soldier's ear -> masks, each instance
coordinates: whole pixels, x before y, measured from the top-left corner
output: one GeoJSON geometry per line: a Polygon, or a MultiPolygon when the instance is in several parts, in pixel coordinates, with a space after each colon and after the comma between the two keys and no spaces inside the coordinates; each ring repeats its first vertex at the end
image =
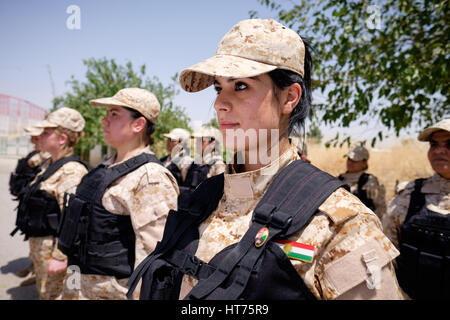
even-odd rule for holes
{"type": "Polygon", "coordinates": [[[132,131],[135,133],[139,133],[145,130],[147,121],[144,117],[140,117],[136,119],[135,119],[132,124],[132,131]]]}

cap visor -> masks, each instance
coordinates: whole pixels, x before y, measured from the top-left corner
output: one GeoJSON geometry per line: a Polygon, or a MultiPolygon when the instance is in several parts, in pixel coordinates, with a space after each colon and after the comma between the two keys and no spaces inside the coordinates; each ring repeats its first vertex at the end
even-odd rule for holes
{"type": "Polygon", "coordinates": [[[29,127],[22,128],[26,134],[30,136],[38,136],[43,132],[43,128],[29,127]]]}
{"type": "Polygon", "coordinates": [[[276,66],[263,63],[236,56],[224,55],[217,55],[186,69],[181,72],[180,77],[180,84],[183,89],[188,92],[195,92],[203,90],[213,84],[215,75],[216,76],[235,78],[243,78],[256,76],[274,70],[278,67],[276,66]]]}
{"type": "Polygon", "coordinates": [[[111,97],[106,97],[108,98],[104,98],[94,99],[89,101],[89,104],[96,106],[106,107],[111,106],[117,106],[124,107],[128,107],[128,105],[122,102],[111,97]]]}

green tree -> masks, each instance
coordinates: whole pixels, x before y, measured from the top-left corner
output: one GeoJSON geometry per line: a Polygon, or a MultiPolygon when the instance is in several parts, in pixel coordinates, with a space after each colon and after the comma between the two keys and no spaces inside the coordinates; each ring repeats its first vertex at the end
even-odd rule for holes
{"type": "Polygon", "coordinates": [[[97,144],[106,145],[103,141],[103,128],[100,121],[106,114],[106,109],[91,106],[88,102],[92,99],[112,96],[121,89],[128,87],[137,87],[146,89],[155,94],[161,104],[161,110],[155,130],[154,136],[155,140],[154,150],[159,156],[163,151],[162,134],[168,132],[175,127],[189,128],[189,118],[182,107],[174,105],[173,101],[178,92],[176,84],[177,74],[172,77],[172,83],[164,86],[157,77],[149,78],[146,74],[146,65],[141,65],[138,71],[134,70],[131,62],[119,66],[113,59],[109,60],[105,58],[99,59],[91,58],[82,61],[87,68],[85,81],[79,81],[72,76],[68,82],[72,91],[53,99],[53,110],[63,106],[76,109],[82,114],[86,121],[83,137],[77,147],[76,152],[81,155],[83,159],[88,159],[90,150],[97,144]]]}
{"type": "MultiPolygon", "coordinates": [[[[450,16],[448,0],[389,0],[371,1],[357,0],[351,1],[331,0],[284,2],[277,0],[257,0],[262,4],[270,8],[278,14],[278,19],[304,36],[311,38],[315,51],[313,81],[313,87],[318,88],[325,97],[325,101],[315,105],[316,115],[320,114],[325,124],[333,124],[344,128],[357,123],[362,125],[378,121],[387,128],[394,129],[397,137],[402,130],[417,125],[421,128],[450,115],[449,98],[450,16]]],[[[385,130],[379,132],[372,140],[372,144],[386,136],[385,130]]],[[[258,12],[252,11],[249,16],[256,17],[258,12]]]]}

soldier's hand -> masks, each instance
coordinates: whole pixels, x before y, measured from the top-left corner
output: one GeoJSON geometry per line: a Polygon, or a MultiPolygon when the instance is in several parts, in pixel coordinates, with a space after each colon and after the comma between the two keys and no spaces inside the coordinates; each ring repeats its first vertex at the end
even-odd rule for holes
{"type": "Polygon", "coordinates": [[[67,267],[67,259],[65,260],[60,260],[54,259],[52,258],[49,263],[48,270],[48,274],[51,275],[55,275],[65,271],[67,267]]]}

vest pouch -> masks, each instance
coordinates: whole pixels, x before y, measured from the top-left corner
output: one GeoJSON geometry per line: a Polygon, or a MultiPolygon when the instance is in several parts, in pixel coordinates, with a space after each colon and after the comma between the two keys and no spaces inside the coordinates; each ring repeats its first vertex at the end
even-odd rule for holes
{"type": "Polygon", "coordinates": [[[49,209],[49,203],[48,199],[44,197],[33,196],[28,199],[28,203],[27,207],[28,215],[27,224],[25,228],[25,233],[29,236],[34,236],[34,237],[51,235],[47,221],[47,213],[49,209]]]}
{"type": "Polygon", "coordinates": [[[59,214],[57,213],[49,213],[48,215],[47,213],[47,218],[48,224],[51,230],[53,230],[55,233],[56,234],[57,229],[58,231],[59,221],[59,214]]]}
{"type": "Polygon", "coordinates": [[[417,265],[419,253],[418,249],[415,247],[404,243],[400,245],[400,249],[401,255],[396,259],[397,265],[397,275],[398,281],[403,290],[411,297],[414,297],[416,294],[417,283],[409,281],[411,279],[415,279],[417,274],[417,265]]]}
{"type": "Polygon", "coordinates": [[[180,292],[181,282],[183,274],[177,271],[176,269],[166,262],[162,260],[156,260],[151,269],[147,271],[144,277],[150,274],[152,277],[151,281],[143,281],[140,294],[140,299],[163,300],[178,300],[180,292]],[[147,287],[149,283],[151,287],[147,287]]]}
{"type": "Polygon", "coordinates": [[[71,193],[69,200],[68,206],[65,207],[63,211],[64,211],[59,228],[58,235],[59,239],[58,244],[58,248],[66,255],[74,250],[72,250],[75,239],[77,235],[79,221],[86,204],[86,202],[72,194],[71,193]]]}
{"type": "Polygon", "coordinates": [[[441,289],[440,288],[444,279],[443,278],[443,257],[424,252],[420,252],[419,257],[418,271],[417,278],[419,282],[418,297],[425,299],[433,299],[436,295],[440,296],[441,289]]]}

